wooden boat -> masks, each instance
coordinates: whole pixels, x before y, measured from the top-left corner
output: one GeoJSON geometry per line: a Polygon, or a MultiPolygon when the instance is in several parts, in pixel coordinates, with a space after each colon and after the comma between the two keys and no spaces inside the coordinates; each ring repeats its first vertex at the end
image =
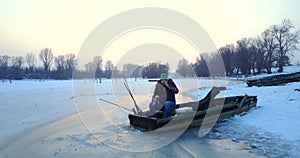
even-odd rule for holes
{"type": "Polygon", "coordinates": [[[246,82],[249,87],[256,86],[260,87],[261,86],[274,86],[284,84],[291,82],[299,82],[300,80],[300,72],[294,72],[296,73],[284,74],[276,75],[264,77],[257,79],[250,79],[246,81],[246,82]]]}
{"type": "Polygon", "coordinates": [[[130,125],[143,131],[152,131],[154,130],[160,132],[170,131],[180,129],[185,129],[197,126],[201,126],[217,122],[249,110],[257,105],[257,96],[250,96],[246,95],[242,96],[234,96],[222,98],[214,98],[220,92],[220,88],[213,88],[204,98],[199,101],[177,104],[176,110],[172,112],[171,117],[162,119],[163,111],[157,111],[157,118],[150,117],[149,111],[144,112],[141,114],[129,114],[128,119],[129,117],[130,125]],[[188,111],[179,113],[180,109],[189,109],[188,111]]]}

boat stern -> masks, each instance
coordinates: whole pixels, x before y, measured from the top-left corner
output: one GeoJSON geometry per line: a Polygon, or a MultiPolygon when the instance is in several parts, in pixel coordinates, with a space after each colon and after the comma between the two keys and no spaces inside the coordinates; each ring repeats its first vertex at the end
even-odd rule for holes
{"type": "Polygon", "coordinates": [[[141,129],[146,131],[155,130],[157,127],[157,119],[155,118],[153,118],[145,116],[141,116],[129,114],[128,116],[130,123],[130,125],[134,126],[135,128],[137,127],[141,129]]]}

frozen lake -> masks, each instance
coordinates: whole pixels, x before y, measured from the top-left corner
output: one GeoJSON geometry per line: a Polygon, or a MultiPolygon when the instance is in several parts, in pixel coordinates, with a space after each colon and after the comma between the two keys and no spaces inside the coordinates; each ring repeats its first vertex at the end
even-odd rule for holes
{"type": "MultiPolygon", "coordinates": [[[[243,116],[236,116],[218,124],[208,135],[203,138],[198,137],[199,128],[191,129],[181,135],[176,140],[168,139],[172,134],[165,136],[148,135],[130,127],[127,117],[128,112],[99,101],[99,99],[106,99],[132,109],[133,104],[123,84],[123,79],[117,80],[103,80],[101,84],[92,80],[56,81],[50,80],[42,81],[26,80],[0,83],[0,146],[1,150],[0,157],[14,157],[18,156],[27,157],[34,155],[45,157],[77,157],[87,156],[91,157],[123,155],[125,157],[131,157],[137,154],[141,156],[155,155],[159,157],[167,157],[171,155],[175,157],[192,157],[202,155],[206,157],[228,157],[249,154],[249,157],[265,156],[270,157],[295,157],[299,156],[300,137],[298,133],[300,129],[299,121],[300,117],[299,92],[293,89],[300,88],[300,83],[296,82],[280,86],[268,87],[247,87],[245,83],[239,81],[227,80],[191,79],[178,79],[174,81],[181,91],[177,97],[177,102],[184,102],[201,99],[212,86],[226,86],[227,90],[216,97],[248,94],[258,96],[258,108],[251,110],[243,116]],[[17,148],[23,148],[18,152],[12,152],[17,148]],[[256,153],[254,156],[249,151],[256,153]]],[[[127,81],[141,109],[146,110],[154,88],[155,83],[150,83],[146,80],[140,79],[131,79],[127,81]]]]}

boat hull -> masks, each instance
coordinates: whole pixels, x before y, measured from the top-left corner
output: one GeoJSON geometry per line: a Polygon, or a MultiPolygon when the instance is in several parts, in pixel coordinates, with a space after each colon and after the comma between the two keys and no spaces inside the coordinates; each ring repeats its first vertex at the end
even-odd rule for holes
{"type": "Polygon", "coordinates": [[[246,95],[244,96],[238,96],[222,98],[215,99],[209,100],[206,102],[201,101],[184,103],[182,104],[177,104],[177,108],[191,107],[193,109],[192,111],[180,114],[173,113],[171,117],[163,119],[159,117],[164,113],[160,111],[157,114],[158,118],[149,117],[146,112],[142,115],[129,114],[128,119],[129,117],[130,124],[134,127],[142,130],[143,131],[152,131],[154,130],[160,132],[168,131],[178,129],[185,129],[193,127],[202,126],[208,124],[214,123],[231,117],[237,114],[247,111],[252,108],[256,106],[257,102],[257,96],[250,96],[246,95]]]}

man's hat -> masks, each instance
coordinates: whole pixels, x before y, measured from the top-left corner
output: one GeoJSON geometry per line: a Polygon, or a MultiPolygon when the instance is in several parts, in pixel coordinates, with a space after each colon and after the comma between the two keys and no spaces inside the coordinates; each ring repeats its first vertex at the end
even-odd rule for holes
{"type": "Polygon", "coordinates": [[[160,79],[164,80],[168,80],[168,74],[167,73],[163,73],[160,75],[160,79]]]}

